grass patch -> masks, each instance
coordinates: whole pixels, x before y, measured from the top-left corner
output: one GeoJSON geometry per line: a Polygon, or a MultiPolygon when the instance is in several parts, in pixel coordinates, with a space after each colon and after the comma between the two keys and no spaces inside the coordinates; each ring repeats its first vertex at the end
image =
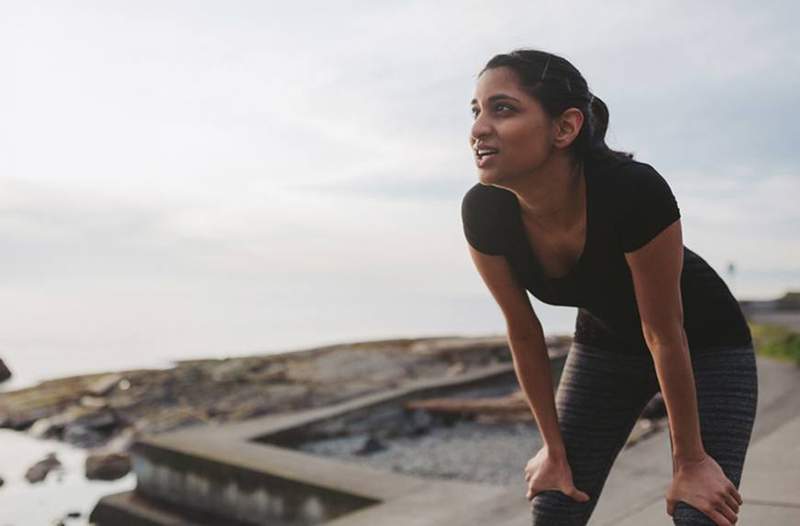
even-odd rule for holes
{"type": "Polygon", "coordinates": [[[753,337],[755,350],[758,354],[785,361],[791,361],[800,367],[800,334],[782,326],[766,324],[756,324],[750,323],[749,325],[753,337]]]}

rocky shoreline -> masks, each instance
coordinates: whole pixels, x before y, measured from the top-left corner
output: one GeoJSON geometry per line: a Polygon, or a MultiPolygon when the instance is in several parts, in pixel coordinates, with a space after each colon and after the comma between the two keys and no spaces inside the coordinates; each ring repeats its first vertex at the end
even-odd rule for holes
{"type": "MultiPolygon", "coordinates": [[[[86,477],[109,480],[123,476],[131,469],[127,451],[135,439],[144,434],[155,434],[194,425],[211,424],[219,425],[273,413],[294,411],[331,404],[398,386],[415,379],[457,375],[495,363],[511,361],[504,337],[489,338],[437,338],[386,340],[335,345],[279,354],[180,361],[171,369],[139,369],[75,376],[44,381],[35,386],[0,394],[0,427],[23,431],[34,437],[59,440],[87,450],[86,477]]],[[[58,466],[56,458],[47,457],[31,467],[25,478],[36,483],[58,466]]],[[[559,347],[568,344],[568,338],[553,338],[548,344],[559,347]]]]}
{"type": "MultiPolygon", "coordinates": [[[[34,437],[56,439],[87,450],[85,474],[88,479],[115,480],[130,471],[129,447],[140,435],[161,433],[193,425],[220,425],[269,414],[295,411],[332,404],[403,385],[407,382],[427,378],[461,375],[493,364],[512,361],[504,336],[483,338],[463,338],[453,337],[383,340],[334,345],[286,353],[228,358],[178,361],[172,369],[140,369],[76,376],[45,381],[35,386],[0,394],[0,427],[23,431],[34,437]]],[[[532,418],[520,391],[500,403],[507,418],[530,422],[532,418]]],[[[58,459],[48,456],[30,468],[25,477],[32,483],[44,479],[49,471],[58,468],[58,459]]],[[[546,341],[551,352],[565,352],[571,342],[570,336],[553,336],[546,341]]],[[[647,424],[631,441],[657,426],[647,424]]],[[[659,418],[657,407],[652,416],[659,418]]]]}

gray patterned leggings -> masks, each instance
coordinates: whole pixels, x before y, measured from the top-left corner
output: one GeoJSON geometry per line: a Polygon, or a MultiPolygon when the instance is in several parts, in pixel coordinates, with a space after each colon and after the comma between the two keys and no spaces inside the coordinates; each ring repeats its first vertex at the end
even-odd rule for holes
{"type": "MultiPolygon", "coordinates": [[[[621,354],[574,342],[566,359],[556,395],[557,413],[575,486],[592,498],[583,504],[557,491],[543,491],[532,499],[532,526],[585,526],[596,505],[612,465],[645,405],[660,389],[652,358],[649,353],[638,355],[621,354]]],[[[755,417],[757,398],[757,370],[753,347],[749,345],[700,351],[690,350],[695,380],[702,440],[707,453],[717,461],[725,474],[738,488],[755,417]]],[[[715,525],[712,520],[695,508],[681,501],[676,506],[672,519],[679,526],[715,525]]]]}

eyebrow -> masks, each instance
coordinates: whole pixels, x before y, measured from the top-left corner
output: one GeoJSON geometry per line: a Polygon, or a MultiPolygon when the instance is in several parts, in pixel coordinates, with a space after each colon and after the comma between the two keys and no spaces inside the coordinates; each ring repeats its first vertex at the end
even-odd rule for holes
{"type": "MultiPolygon", "coordinates": [[[[509,95],[504,94],[500,93],[501,94],[497,94],[490,96],[488,100],[490,103],[500,99],[509,99],[513,100],[517,102],[521,102],[519,100],[509,95]]],[[[474,98],[470,101],[470,105],[474,105],[477,103],[477,99],[474,98]]]]}

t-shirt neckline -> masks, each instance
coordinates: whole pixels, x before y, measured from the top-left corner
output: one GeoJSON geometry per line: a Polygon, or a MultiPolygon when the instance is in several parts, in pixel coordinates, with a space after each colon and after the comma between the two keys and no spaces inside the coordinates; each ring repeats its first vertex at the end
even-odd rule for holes
{"type": "Polygon", "coordinates": [[[584,263],[589,246],[592,222],[590,213],[591,209],[590,188],[590,178],[591,167],[589,162],[584,162],[583,173],[585,188],[585,214],[586,220],[584,245],[580,255],[567,273],[562,276],[556,277],[550,277],[546,275],[533,250],[528,240],[525,230],[524,223],[522,219],[521,208],[518,200],[515,195],[514,202],[516,207],[515,212],[515,217],[519,231],[518,242],[521,243],[528,257],[534,262],[539,275],[543,280],[556,283],[565,282],[574,277],[580,268],[584,263]]]}

